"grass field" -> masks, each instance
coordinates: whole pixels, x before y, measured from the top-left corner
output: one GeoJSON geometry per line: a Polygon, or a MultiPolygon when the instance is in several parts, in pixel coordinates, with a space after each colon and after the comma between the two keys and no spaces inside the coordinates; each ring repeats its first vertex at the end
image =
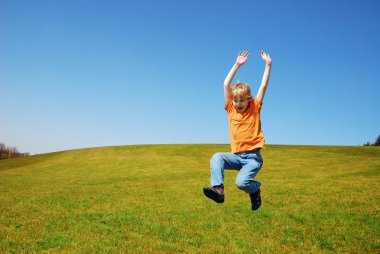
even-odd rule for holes
{"type": "Polygon", "coordinates": [[[217,204],[205,198],[202,191],[203,185],[209,185],[209,160],[213,153],[220,151],[229,151],[229,145],[154,145],[150,146],[132,146],[110,147],[74,150],[0,161],[0,253],[380,253],[380,147],[280,146],[269,145],[262,152],[265,164],[256,178],[262,182],[263,205],[256,213],[250,210],[248,195],[237,189],[234,182],[237,171],[226,171],[225,190],[226,200],[224,204],[217,204]]]}

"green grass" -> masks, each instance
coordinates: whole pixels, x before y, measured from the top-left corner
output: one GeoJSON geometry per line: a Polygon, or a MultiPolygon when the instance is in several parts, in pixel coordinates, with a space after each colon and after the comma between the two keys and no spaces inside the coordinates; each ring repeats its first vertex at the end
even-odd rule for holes
{"type": "Polygon", "coordinates": [[[236,171],[225,171],[225,204],[217,204],[205,198],[202,191],[203,185],[209,185],[209,160],[214,152],[229,151],[229,145],[155,145],[150,146],[131,146],[109,147],[75,150],[0,161],[0,253],[371,253],[380,252],[380,151],[379,147],[282,146],[269,145],[262,151],[264,165],[257,178],[262,184],[263,206],[256,212],[249,210],[249,196],[234,186],[236,171]]]}

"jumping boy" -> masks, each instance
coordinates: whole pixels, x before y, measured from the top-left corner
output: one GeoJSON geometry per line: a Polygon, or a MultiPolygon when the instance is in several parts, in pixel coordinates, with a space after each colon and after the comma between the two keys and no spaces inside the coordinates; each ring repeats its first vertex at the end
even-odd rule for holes
{"type": "Polygon", "coordinates": [[[236,62],[228,74],[224,82],[224,95],[226,103],[225,108],[228,114],[231,149],[232,153],[220,152],[213,155],[210,162],[211,174],[211,187],[204,187],[203,191],[206,196],[218,203],[224,203],[224,187],[223,182],[225,169],[235,169],[239,170],[237,177],[235,182],[238,188],[248,193],[250,197],[252,210],[256,210],[261,206],[260,186],[260,182],[253,180],[261,168],[263,161],[259,150],[264,147],[264,136],[261,129],[260,114],[262,103],[268,83],[270,75],[272,60],[265,52],[261,51],[261,56],[266,64],[261,85],[255,98],[252,97],[250,87],[246,84],[238,82],[231,87],[229,87],[237,71],[247,60],[249,56],[248,51],[239,52],[236,62]]]}

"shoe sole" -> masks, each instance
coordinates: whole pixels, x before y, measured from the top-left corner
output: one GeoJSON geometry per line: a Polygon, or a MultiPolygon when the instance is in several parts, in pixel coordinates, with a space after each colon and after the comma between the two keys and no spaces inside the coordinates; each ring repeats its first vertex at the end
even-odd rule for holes
{"type": "Polygon", "coordinates": [[[202,189],[204,190],[203,191],[206,197],[207,197],[218,203],[223,203],[224,201],[224,197],[222,197],[217,193],[211,189],[206,187],[202,189]]]}

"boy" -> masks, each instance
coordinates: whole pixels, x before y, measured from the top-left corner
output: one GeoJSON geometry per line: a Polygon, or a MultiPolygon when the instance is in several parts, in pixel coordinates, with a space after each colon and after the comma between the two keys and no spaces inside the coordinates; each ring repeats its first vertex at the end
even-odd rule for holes
{"type": "Polygon", "coordinates": [[[252,98],[250,87],[246,84],[238,82],[231,89],[230,85],[237,71],[247,60],[249,56],[248,51],[239,52],[236,62],[228,74],[224,82],[224,95],[226,103],[225,108],[228,114],[230,138],[232,153],[221,152],[214,154],[210,161],[211,175],[211,187],[204,187],[203,191],[206,196],[218,203],[224,203],[224,187],[223,182],[225,169],[235,169],[239,170],[237,177],[235,182],[238,188],[248,193],[250,197],[252,210],[256,210],[261,206],[260,186],[260,182],[252,180],[260,169],[263,163],[260,153],[260,149],[264,147],[264,136],[261,130],[260,113],[262,103],[269,80],[272,61],[270,57],[265,52],[261,51],[261,57],[266,63],[261,85],[255,98],[252,98]]]}

